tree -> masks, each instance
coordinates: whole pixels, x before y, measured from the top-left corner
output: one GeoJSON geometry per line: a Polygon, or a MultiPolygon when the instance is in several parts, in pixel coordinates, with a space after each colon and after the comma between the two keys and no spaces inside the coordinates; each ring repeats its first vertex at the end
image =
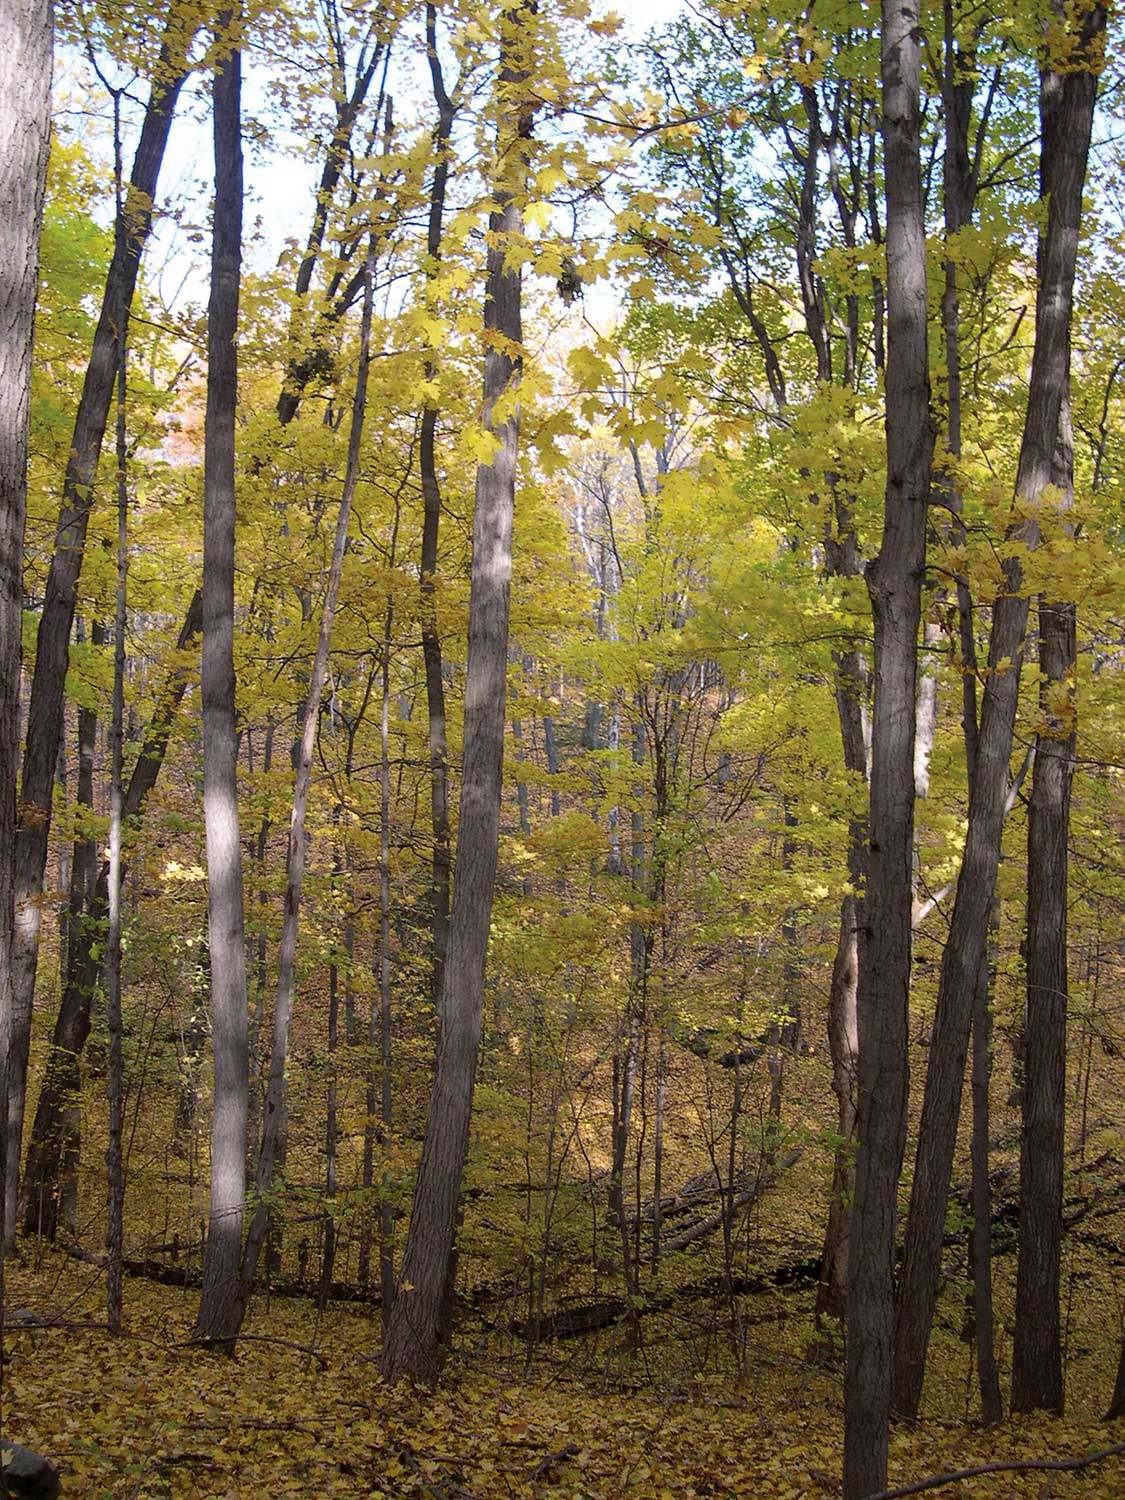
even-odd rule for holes
{"type": "Polygon", "coordinates": [[[1078,33],[1067,33],[1063,56],[1047,54],[1041,80],[1040,196],[1047,202],[1047,221],[1039,242],[1035,340],[1016,484],[1016,510],[1003,567],[1004,589],[995,599],[965,846],[949,934],[944,951],[900,1280],[894,1363],[894,1408],[900,1415],[915,1417],[921,1400],[927,1346],[936,1298],[942,1240],[974,997],[983,965],[1009,793],[1009,769],[1029,603],[1023,587],[1022,553],[1038,543],[1037,508],[1051,479],[1060,412],[1066,392],[1073,288],[1087,159],[1092,127],[1104,9],[1096,5],[1082,17],[1078,33]]]}
{"type": "MultiPolygon", "coordinates": [[[[1076,738],[1076,613],[1074,603],[1041,594],[1038,605],[1041,727],[1037,736],[1028,824],[1027,915],[1027,1001],[1024,1034],[1024,1082],[1021,1098],[1020,1217],[1011,1403],[1016,1411],[1042,1409],[1062,1414],[1064,1402],[1062,1334],[1059,1304],[1065,1145],[1065,1093],[1068,984],[1068,935],[1070,803],[1076,738]]],[[[1060,410],[1052,484],[1059,495],[1060,520],[1073,502],[1073,434],[1069,415],[1069,351],[1066,384],[1060,410]]]]}
{"type": "Polygon", "coordinates": [[[520,371],[521,276],[505,259],[522,227],[521,200],[525,187],[533,108],[526,90],[533,7],[525,2],[498,15],[501,46],[497,94],[498,117],[493,209],[490,217],[484,317],[486,334],[482,419],[494,452],[476,471],[464,739],[455,889],[444,972],[439,1046],[408,1233],[383,1353],[384,1376],[435,1383],[447,1352],[451,1318],[458,1202],[469,1137],[475,1071],[482,1024],[485,973],[498,848],[510,603],[511,543],[520,420],[513,396],[520,371]]]}
{"type": "Polygon", "coordinates": [[[84,379],[67,460],[55,544],[38,630],[24,751],[15,862],[16,939],[14,951],[4,1234],[9,1243],[14,1235],[33,1001],[38,954],[42,891],[52,807],[52,791],[62,718],[70,638],[100,455],[115,383],[119,337],[127,325],[142,256],[151,227],[159,174],[178,97],[189,70],[185,59],[198,25],[193,4],[174,4],[169,11],[126,194],[116,222],[113,255],[106,277],[99,318],[84,379]]]}
{"type": "Polygon", "coordinates": [[[231,1349],[241,1321],[240,1255],[245,1202],[245,1146],[248,1086],[247,1003],[242,866],[237,793],[237,737],[233,648],[235,580],[235,420],[237,397],[237,349],[243,198],[241,127],[241,55],[237,40],[238,19],[228,11],[218,28],[223,55],[216,65],[213,88],[213,126],[215,173],[211,286],[208,313],[208,361],[204,495],[203,643],[201,683],[204,735],[204,810],[207,850],[212,1033],[215,1077],[211,1161],[211,1204],[197,1336],[221,1349],[231,1349]]]}
{"type": "Polygon", "coordinates": [[[844,1500],[859,1500],[886,1487],[894,1322],[894,1273],[897,1188],[905,1142],[908,1089],[908,1000],[910,991],[916,690],[919,630],[933,442],[929,408],[926,259],[920,147],[920,39],[917,7],[885,0],[882,9],[882,133],[886,189],[887,337],[885,382],[887,482],[882,547],[866,573],[874,621],[874,696],[866,905],[860,949],[858,1138],[855,1199],[850,1232],[844,1470],[844,1500]]]}
{"type": "MultiPolygon", "coordinates": [[[[0,121],[0,258],[5,269],[0,294],[0,850],[0,1018],[0,1101],[9,1096],[9,1061],[15,1034],[24,1022],[15,989],[14,868],[10,854],[16,841],[21,648],[24,589],[23,550],[28,474],[28,444],[35,310],[50,125],[50,108],[53,55],[50,0],[19,0],[0,11],[0,94],[6,100],[0,121]]],[[[0,1124],[0,1225],[15,1217],[6,1200],[16,1185],[2,1170],[8,1136],[5,1120],[0,1124]]],[[[17,1129],[13,1149],[18,1161],[21,1140],[17,1129]]],[[[2,1250],[0,1246],[0,1307],[2,1303],[2,1250]]]]}
{"type": "Polygon", "coordinates": [[[239,1326],[255,1279],[260,1253],[269,1224],[269,1202],[286,1110],[286,1066],[294,995],[298,929],[307,851],[306,823],[314,751],[353,500],[358,479],[367,397],[375,251],[372,243],[366,262],[359,356],[345,474],[313,665],[301,723],[287,854],[287,879],[278,965],[278,979],[265,1115],[256,1176],[256,1202],[243,1253],[241,1271],[242,1292],[239,1326]]]}

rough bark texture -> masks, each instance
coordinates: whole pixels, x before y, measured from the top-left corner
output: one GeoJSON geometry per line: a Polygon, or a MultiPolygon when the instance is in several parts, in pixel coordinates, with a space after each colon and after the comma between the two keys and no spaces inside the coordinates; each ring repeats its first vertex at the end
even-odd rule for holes
{"type": "MultiPolygon", "coordinates": [[[[204,805],[208,877],[212,1031],[214,1070],[210,1211],[197,1335],[218,1347],[230,1348],[240,1325],[242,1304],[239,1264],[245,1204],[245,1144],[248,1085],[247,1005],[243,888],[237,788],[237,736],[233,650],[235,533],[235,416],[237,396],[237,335],[242,230],[241,59],[236,47],[216,67],[213,93],[215,184],[211,288],[208,321],[208,381],[205,435],[202,695],[204,738],[204,805]]],[[[220,29],[226,31],[231,19],[228,13],[220,29]]]]}
{"type": "Polygon", "coordinates": [[[126,328],[143,250],[150,230],[158,177],[179,92],[187,74],[182,62],[195,24],[186,22],[182,6],[172,6],[121,213],[116,226],[115,244],[74,426],[51,565],[46,585],[30,697],[15,850],[16,934],[13,961],[13,1023],[8,1100],[7,1199],[6,1236],[13,1235],[26,1091],[26,1079],[41,917],[43,883],[52,805],[52,787],[62,720],[70,637],[95,482],[117,369],[119,331],[126,328]]]}
{"type": "Polygon", "coordinates": [[[496,404],[518,376],[522,332],[520,272],[505,268],[505,244],[522,226],[516,199],[526,172],[526,140],[532,119],[519,100],[520,73],[515,59],[529,15],[524,5],[500,17],[502,44],[495,208],[491,216],[485,299],[485,356],[483,421],[498,443],[493,461],[478,468],[475,499],[457,873],[443,991],[439,1048],[409,1229],[383,1354],[383,1372],[388,1379],[411,1378],[431,1385],[439,1375],[447,1351],[458,1202],[469,1137],[475,1069],[481,1031],[486,960],[497,859],[505,715],[511,567],[511,540],[519,430],[517,411],[509,407],[501,421],[494,418],[496,404]]]}
{"type": "Polygon", "coordinates": [[[916,5],[884,0],[882,15],[883,137],[887,211],[887,358],[885,375],[887,475],[883,538],[880,553],[867,570],[874,621],[874,701],[865,931],[860,947],[858,1156],[850,1238],[844,1468],[844,1500],[860,1500],[886,1485],[893,1336],[896,1197],[904,1145],[908,1091],[907,1023],[911,956],[915,711],[919,629],[933,443],[929,409],[925,232],[920,159],[920,35],[916,5]]]}
{"type": "MultiPolygon", "coordinates": [[[[24,1006],[14,1012],[13,974],[15,901],[11,852],[16,842],[24,523],[26,511],[30,389],[39,250],[50,127],[50,104],[53,61],[51,0],[8,0],[0,9],[0,247],[0,851],[0,1088],[0,1102],[8,1097],[8,1063],[14,1020],[22,1027],[24,1006]]],[[[19,1133],[10,1152],[6,1152],[7,1133],[0,1119],[0,1221],[6,1233],[15,1216],[14,1190],[19,1161],[19,1133]],[[6,1182],[12,1197],[8,1202],[2,1165],[6,1154],[15,1158],[17,1170],[6,1182]]],[[[56,724],[49,777],[53,773],[60,732],[56,724]]]]}
{"type": "MultiPolygon", "coordinates": [[[[1064,1388],[1059,1290],[1065,1138],[1065,1084],[1068,987],[1067,938],[1069,817],[1076,734],[1074,679],[1076,660],[1076,614],[1074,604],[1042,596],[1038,604],[1041,727],[1037,740],[1028,826],[1026,975],[1027,979],[1022,1107],[1019,1246],[1012,1376],[1012,1409],[1063,1412],[1064,1388]]],[[[1073,496],[1073,446],[1068,399],[1064,397],[1060,415],[1053,481],[1066,508],[1073,496]]]]}
{"type": "MultiPolygon", "coordinates": [[[[1009,767],[1028,610],[1018,552],[1004,561],[1005,588],[995,601],[966,840],[949,935],[943,957],[900,1282],[894,1365],[894,1408],[902,1416],[914,1418],[920,1405],[927,1347],[936,1298],[942,1235],[959,1115],[973,1001],[985,952],[1009,787],[1009,767]]],[[[1035,343],[1016,487],[1021,519],[1013,530],[1014,541],[1034,546],[1038,533],[1033,515],[1051,475],[1060,408],[1066,386],[1068,343],[1082,195],[1096,89],[1096,75],[1087,67],[1065,72],[1044,71],[1041,87],[1041,195],[1048,203],[1046,228],[1039,245],[1035,343]]],[[[1075,53],[1091,58],[1105,23],[1105,12],[1098,7],[1087,15],[1075,53]]]]}

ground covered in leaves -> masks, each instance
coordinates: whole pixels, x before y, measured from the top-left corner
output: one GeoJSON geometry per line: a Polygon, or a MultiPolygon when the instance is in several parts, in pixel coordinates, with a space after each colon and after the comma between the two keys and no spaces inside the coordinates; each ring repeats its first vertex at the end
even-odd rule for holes
{"type": "MultiPolygon", "coordinates": [[[[378,1322],[355,1304],[319,1312],[309,1300],[290,1298],[259,1302],[235,1360],[210,1355],[188,1344],[196,1294],[133,1278],[127,1284],[127,1335],[112,1340],[106,1332],[97,1268],[48,1254],[36,1268],[13,1266],[8,1279],[8,1308],[18,1325],[7,1330],[3,1436],[42,1451],[60,1465],[67,1497],[428,1497],[432,1500],[564,1500],[822,1496],[836,1492],[842,1430],[842,1395],[838,1371],[809,1363],[804,1348],[807,1323],[778,1301],[745,1307],[741,1369],[706,1378],[691,1375],[681,1335],[665,1321],[646,1324],[639,1348],[625,1349],[619,1336],[540,1348],[531,1362],[517,1344],[467,1320],[459,1354],[437,1396],[385,1388],[377,1372],[378,1322]]],[[[1089,1382],[1078,1380],[1067,1421],[1009,1420],[999,1431],[983,1432],[952,1410],[894,1436],[890,1474],[897,1485],[941,1471],[1008,1459],[1079,1455],[1125,1441],[1125,1423],[1109,1429],[1094,1414],[1109,1392],[1108,1349],[1089,1382]]],[[[1125,1461],[1119,1457],[1082,1473],[996,1474],[930,1493],[1063,1500],[1065,1496],[1115,1497],[1125,1493],[1125,1461]]],[[[934,1383],[948,1405],[971,1394],[953,1367],[934,1383]]],[[[706,1338],[715,1341],[716,1364],[732,1340],[718,1315],[706,1338]]]]}

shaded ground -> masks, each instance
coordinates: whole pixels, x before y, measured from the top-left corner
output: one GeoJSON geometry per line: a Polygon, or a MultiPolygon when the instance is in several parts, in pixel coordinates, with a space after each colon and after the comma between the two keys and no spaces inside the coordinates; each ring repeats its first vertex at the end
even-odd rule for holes
{"type": "MultiPolygon", "coordinates": [[[[437,1397],[386,1390],[377,1374],[378,1323],[355,1307],[319,1314],[310,1302],[291,1298],[258,1305],[235,1362],[186,1347],[196,1295],[134,1278],[127,1283],[128,1336],[118,1340],[89,1325],[104,1317],[97,1269],[49,1254],[37,1268],[11,1267],[8,1309],[71,1326],[8,1329],[3,1435],[44,1451],[63,1468],[63,1494],[76,1497],[348,1496],[491,1500],[507,1497],[578,1500],[824,1496],[835,1492],[843,1425],[838,1375],[805,1361],[808,1297],[794,1293],[721,1307],[689,1328],[663,1317],[647,1320],[640,1350],[625,1350],[622,1333],[540,1350],[529,1370],[522,1345],[470,1320],[461,1331],[460,1356],[437,1397]],[[726,1369],[722,1377],[692,1378],[691,1364],[704,1355],[726,1369]],[[731,1311],[743,1334],[736,1346],[731,1311]]],[[[985,1433],[965,1422],[967,1354],[946,1316],[937,1343],[926,1424],[894,1435],[892,1482],[1003,1459],[1079,1454],[1125,1441],[1125,1423],[1109,1430],[1094,1415],[1110,1391],[1112,1293],[1092,1271],[1072,1312],[1071,1416],[1063,1423],[1037,1418],[985,1433]]],[[[930,1493],[1063,1500],[1065,1496],[1117,1497],[1125,1493],[1125,1462],[1119,1458],[1082,1474],[993,1475],[930,1493]]]]}

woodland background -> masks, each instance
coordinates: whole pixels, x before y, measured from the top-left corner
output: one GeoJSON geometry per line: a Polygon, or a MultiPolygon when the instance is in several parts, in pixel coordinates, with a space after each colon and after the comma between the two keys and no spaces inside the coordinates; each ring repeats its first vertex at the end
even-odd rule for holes
{"type": "MultiPolygon", "coordinates": [[[[41,226],[22,570],[21,803],[3,852],[16,885],[9,1037],[28,1003],[25,1105],[17,1041],[9,1040],[3,1433],[61,1463],[66,1495],[815,1495],[839,1488],[875,653],[865,568],[884,538],[891,373],[878,7],[716,0],[617,17],[579,1],[206,4],[57,3],[50,150],[41,226]],[[468,1158],[456,1203],[456,1291],[433,1379],[396,1387],[378,1374],[428,1119],[463,798],[474,495],[514,445],[519,406],[510,632],[501,644],[503,777],[468,1158]],[[217,942],[206,708],[204,492],[233,549],[231,690],[225,701],[241,929],[217,942]],[[215,1008],[240,962],[246,1062],[234,1085],[214,1073],[232,1011],[215,1008]],[[212,1170],[223,1107],[245,1111],[234,1189],[212,1170]],[[216,327],[235,315],[238,391],[219,389],[216,327]],[[225,410],[234,483],[216,469],[225,410]]],[[[889,1484],[974,1464],[1117,1453],[1085,1469],[993,1474],[948,1494],[1111,1494],[1121,1482],[1125,1042],[1122,1023],[1122,405],[1125,394],[1125,190],[1118,21],[1098,6],[922,4],[917,141],[933,459],[917,657],[904,1058],[912,1078],[898,1229],[908,1228],[895,1381],[914,1403],[891,1437],[889,1484]],[[1019,489],[1048,213],[1051,134],[1040,92],[1098,78],[1088,157],[1051,479],[1031,501],[1019,489]],[[977,714],[1001,678],[1015,693],[972,1014],[951,1042],[938,1005],[965,856],[977,714]],[[1065,1049],[1058,1148],[1026,1156],[1040,1085],[1027,1103],[1029,956],[1052,892],[1060,984],[1045,1032],[1065,1049]],[[1054,1236],[1060,1258],[1039,1271],[1062,1389],[1008,1399],[1019,1308],[1017,1264],[1054,1236]],[[952,1172],[916,1159],[923,1103],[944,1066],[952,1172]],[[1050,865],[1029,863],[1030,812],[1054,773],[1065,817],[1050,865]],[[1013,598],[1029,617],[1012,654],[988,654],[1013,598]]]]}

